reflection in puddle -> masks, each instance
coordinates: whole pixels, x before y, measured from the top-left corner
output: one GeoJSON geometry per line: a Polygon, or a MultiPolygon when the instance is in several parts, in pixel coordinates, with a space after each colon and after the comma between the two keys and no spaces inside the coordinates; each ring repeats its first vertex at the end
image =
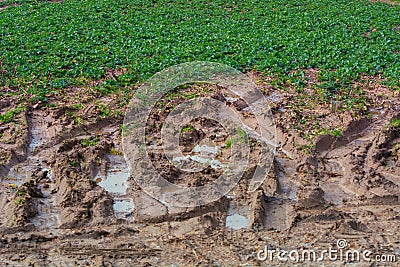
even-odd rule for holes
{"type": "Polygon", "coordinates": [[[48,140],[48,135],[49,133],[47,127],[49,121],[48,118],[38,115],[30,117],[30,128],[29,132],[30,136],[30,142],[28,146],[27,157],[25,162],[15,165],[9,170],[7,179],[3,183],[15,185],[19,187],[30,178],[33,173],[37,171],[46,172],[47,174],[45,181],[41,180],[38,187],[43,194],[43,198],[35,199],[38,213],[31,221],[36,227],[44,229],[45,228],[57,228],[60,222],[59,215],[61,212],[56,200],[56,194],[53,194],[56,190],[53,177],[50,170],[45,162],[45,156],[41,155],[37,148],[45,144],[48,140]]]}
{"type": "Polygon", "coordinates": [[[133,212],[134,208],[134,204],[132,198],[125,197],[126,191],[129,186],[128,180],[130,176],[129,172],[128,167],[123,156],[108,154],[107,153],[106,158],[108,162],[108,167],[104,178],[99,174],[95,177],[95,181],[103,188],[114,197],[114,204],[113,206],[114,212],[117,218],[127,218],[131,216],[133,212]]]}
{"type": "Polygon", "coordinates": [[[249,224],[249,219],[241,215],[237,214],[232,214],[234,215],[227,216],[226,221],[226,227],[230,228],[234,230],[238,230],[240,229],[247,228],[249,224]]]}
{"type": "Polygon", "coordinates": [[[250,213],[250,208],[248,207],[242,206],[238,206],[235,202],[231,201],[230,206],[228,211],[228,215],[226,218],[226,227],[234,230],[238,230],[243,229],[248,227],[250,223],[249,217],[250,213]]]}
{"type": "Polygon", "coordinates": [[[132,216],[132,213],[134,209],[134,204],[132,200],[133,199],[128,198],[124,199],[116,199],[118,198],[114,199],[114,203],[113,208],[116,214],[116,217],[119,218],[128,218],[126,217],[132,216]]]}
{"type": "Polygon", "coordinates": [[[43,168],[43,163],[42,158],[38,155],[32,155],[35,149],[40,146],[47,142],[46,133],[47,120],[45,118],[38,116],[33,116],[30,121],[31,127],[29,131],[31,139],[28,148],[28,153],[26,161],[15,165],[10,169],[6,178],[1,183],[7,184],[11,184],[15,185],[20,186],[26,181],[34,170],[38,168],[42,168],[44,170],[48,170],[45,168],[43,168]]]}
{"type": "Polygon", "coordinates": [[[240,99],[236,97],[231,97],[225,96],[225,100],[232,103],[237,101],[240,99]]]}
{"type": "Polygon", "coordinates": [[[212,168],[216,170],[224,169],[228,166],[215,158],[220,151],[220,146],[219,146],[218,146],[196,145],[191,151],[191,155],[187,155],[182,157],[176,157],[172,159],[175,162],[180,162],[188,160],[193,160],[191,161],[197,162],[201,164],[207,164],[212,168]]]}
{"type": "Polygon", "coordinates": [[[57,205],[56,194],[54,194],[56,187],[53,181],[54,181],[53,177],[50,171],[44,168],[43,171],[47,171],[47,178],[46,176],[47,181],[46,186],[40,185],[39,188],[42,191],[44,198],[38,199],[38,203],[37,206],[38,212],[37,216],[31,219],[31,221],[36,227],[44,229],[45,228],[56,228],[60,223],[60,218],[61,208],[57,205]]]}
{"type": "Polygon", "coordinates": [[[29,173],[33,172],[33,166],[27,166],[26,163],[22,163],[13,166],[8,173],[8,176],[1,182],[4,184],[11,184],[15,185],[20,186],[25,182],[28,177],[29,173]]]}
{"type": "Polygon", "coordinates": [[[39,118],[32,118],[32,128],[30,133],[31,135],[31,141],[29,145],[29,151],[32,152],[38,147],[44,144],[47,140],[46,135],[45,136],[46,130],[47,120],[46,120],[39,118]]]}
{"type": "Polygon", "coordinates": [[[192,152],[195,153],[204,153],[208,154],[217,155],[219,153],[220,149],[220,147],[218,146],[213,146],[201,145],[197,145],[193,148],[192,152]]]}
{"type": "Polygon", "coordinates": [[[99,175],[95,177],[95,180],[99,182],[97,183],[108,192],[114,194],[118,194],[122,195],[125,194],[128,187],[129,172],[123,156],[119,156],[109,154],[105,155],[109,162],[109,166],[106,172],[106,176],[104,179],[99,175]]]}

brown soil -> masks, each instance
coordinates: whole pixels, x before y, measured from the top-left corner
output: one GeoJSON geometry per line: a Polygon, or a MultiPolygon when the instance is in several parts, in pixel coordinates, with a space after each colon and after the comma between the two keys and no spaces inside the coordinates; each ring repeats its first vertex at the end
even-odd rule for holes
{"type": "Polygon", "coordinates": [[[400,3],[398,2],[396,2],[388,0],[371,0],[371,2],[382,2],[393,5],[399,5],[400,3]]]}
{"type": "MultiPolygon", "coordinates": [[[[111,171],[123,175],[123,164],[115,168],[115,158],[121,155],[121,130],[124,108],[131,95],[115,94],[99,97],[88,89],[72,88],[48,103],[29,106],[14,117],[13,121],[0,125],[0,176],[2,180],[0,200],[0,261],[1,265],[64,266],[86,265],[93,266],[258,266],[269,264],[256,259],[257,251],[266,245],[289,250],[309,246],[316,250],[335,246],[337,239],[346,239],[352,248],[367,248],[375,253],[399,254],[399,237],[400,129],[390,125],[391,119],[400,118],[399,95],[378,83],[376,78],[365,77],[346,95],[360,101],[354,109],[346,109],[345,100],[338,95],[335,102],[321,101],[321,93],[313,84],[317,83],[318,70],[306,70],[309,85],[300,90],[290,85],[281,89],[272,86],[268,78],[254,72],[248,74],[260,87],[270,101],[277,128],[278,148],[271,171],[261,187],[254,194],[247,191],[248,180],[255,168],[259,151],[257,141],[251,138],[251,159],[243,179],[229,195],[211,204],[194,208],[173,208],[154,199],[142,192],[130,174],[127,181],[131,186],[123,193],[108,192],[99,184],[111,171]],[[131,199],[134,206],[133,211],[117,212],[113,206],[118,198],[131,199]],[[236,229],[227,222],[233,216],[248,219],[236,229]]],[[[161,123],[171,109],[199,88],[194,86],[168,98],[153,112],[148,124],[148,141],[154,164],[171,182],[188,186],[198,186],[215,179],[221,171],[210,167],[197,174],[181,172],[169,163],[159,149],[159,131],[161,123]]],[[[194,146],[207,138],[224,148],[218,158],[222,163],[226,159],[228,135],[218,123],[199,118],[181,136],[181,148],[184,153],[190,153],[194,146]]],[[[221,87],[201,85],[201,94],[223,101],[234,108],[251,124],[254,118],[245,114],[243,103],[230,97],[221,87]]],[[[21,101],[16,97],[0,100],[2,113],[17,107],[21,101]]],[[[341,262],[326,262],[338,266],[341,262]]]]}

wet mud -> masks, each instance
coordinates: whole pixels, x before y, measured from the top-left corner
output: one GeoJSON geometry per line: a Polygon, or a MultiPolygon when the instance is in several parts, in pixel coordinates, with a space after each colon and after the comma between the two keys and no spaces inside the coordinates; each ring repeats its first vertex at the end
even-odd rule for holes
{"type": "MultiPolygon", "coordinates": [[[[372,250],[399,253],[399,238],[400,128],[390,123],[400,117],[399,97],[390,93],[370,97],[370,115],[355,117],[345,111],[338,114],[335,127],[342,129],[340,135],[321,134],[310,142],[292,127],[293,117],[288,107],[292,98],[292,94],[265,87],[264,92],[270,100],[277,127],[278,146],[271,170],[259,189],[251,193],[246,188],[257,164],[259,149],[257,138],[249,134],[251,147],[249,163],[242,180],[229,194],[214,203],[194,208],[177,208],[151,197],[141,190],[127,166],[121,148],[121,116],[101,117],[93,101],[87,100],[81,110],[74,110],[65,103],[63,108],[51,108],[44,106],[28,107],[11,122],[1,126],[0,155],[1,164],[0,227],[0,263],[44,266],[51,265],[131,266],[200,265],[216,266],[263,265],[256,257],[257,250],[266,244],[284,249],[311,246],[316,249],[332,246],[337,238],[345,239],[355,247],[367,247],[372,250]],[[68,114],[72,111],[82,115],[84,124],[68,114]]],[[[205,119],[195,119],[180,135],[180,147],[184,158],[174,158],[171,163],[163,153],[160,135],[161,123],[176,104],[186,99],[175,95],[162,107],[153,112],[148,122],[148,150],[155,168],[170,182],[191,187],[205,184],[216,179],[229,161],[230,146],[228,134],[219,123],[205,119]],[[184,160],[210,165],[198,173],[184,172],[176,167],[184,160]]],[[[221,88],[209,86],[206,94],[235,108],[248,125],[255,125],[254,118],[246,114],[246,106],[221,88]]],[[[333,124],[329,109],[316,106],[315,113],[320,123],[333,124]]],[[[15,108],[10,101],[2,109],[15,108]]]]}

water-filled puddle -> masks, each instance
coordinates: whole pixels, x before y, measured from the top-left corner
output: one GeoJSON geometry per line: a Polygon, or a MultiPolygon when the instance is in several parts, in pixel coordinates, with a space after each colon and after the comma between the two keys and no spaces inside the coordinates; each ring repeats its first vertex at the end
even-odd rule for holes
{"type": "Polygon", "coordinates": [[[106,171],[106,177],[102,177],[101,175],[96,176],[95,180],[99,182],[97,183],[108,192],[113,194],[117,194],[121,195],[125,194],[128,187],[129,171],[126,164],[123,156],[107,154],[106,156],[108,163],[108,167],[106,171]]]}
{"type": "Polygon", "coordinates": [[[189,160],[200,163],[201,164],[207,164],[212,168],[216,170],[219,170],[224,169],[228,166],[215,158],[216,156],[220,151],[220,147],[218,146],[196,145],[192,150],[190,154],[182,157],[176,157],[172,159],[175,162],[180,162],[184,161],[189,160]]]}
{"type": "Polygon", "coordinates": [[[30,139],[27,152],[27,157],[26,161],[12,166],[8,173],[7,178],[1,182],[11,188],[15,188],[14,190],[28,180],[34,171],[39,171],[47,172],[45,179],[40,181],[39,188],[43,194],[43,198],[39,198],[35,199],[38,213],[31,221],[36,227],[43,228],[55,228],[59,225],[60,221],[59,219],[60,209],[56,202],[56,194],[54,193],[56,190],[53,177],[50,170],[46,165],[44,159],[46,158],[38,152],[38,148],[48,142],[48,135],[49,133],[47,127],[49,121],[48,118],[38,115],[34,115],[29,120],[30,127],[29,131],[30,139]]]}
{"type": "Polygon", "coordinates": [[[128,167],[123,156],[117,155],[107,154],[106,157],[108,163],[104,178],[100,173],[95,177],[95,181],[98,182],[98,185],[105,189],[114,199],[114,204],[113,206],[114,212],[117,218],[131,218],[134,208],[134,204],[132,199],[126,196],[126,192],[129,185],[128,180],[130,176],[129,172],[128,167]]]}
{"type": "Polygon", "coordinates": [[[48,122],[49,121],[45,118],[41,117],[32,117],[31,120],[31,125],[32,127],[30,132],[31,136],[31,140],[29,146],[29,152],[33,152],[36,148],[42,145],[47,142],[46,130],[48,122]]]}
{"type": "Polygon", "coordinates": [[[114,203],[113,208],[117,218],[127,218],[131,217],[134,209],[134,204],[132,199],[128,198],[116,198],[115,200],[114,198],[114,203]]]}
{"type": "Polygon", "coordinates": [[[250,223],[249,216],[250,212],[250,208],[247,206],[241,206],[237,205],[234,201],[230,201],[230,206],[228,211],[228,215],[226,218],[226,227],[231,229],[236,230],[244,229],[248,227],[250,223]]]}

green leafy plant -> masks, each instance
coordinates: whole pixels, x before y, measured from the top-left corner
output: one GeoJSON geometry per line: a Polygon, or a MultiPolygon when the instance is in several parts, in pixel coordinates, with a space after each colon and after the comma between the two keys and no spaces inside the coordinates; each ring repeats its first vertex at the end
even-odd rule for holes
{"type": "Polygon", "coordinates": [[[9,110],[3,114],[0,114],[0,122],[4,123],[8,123],[13,121],[16,115],[20,114],[26,108],[22,107],[17,107],[17,108],[9,110]]]}
{"type": "Polygon", "coordinates": [[[232,144],[232,139],[229,139],[225,144],[225,148],[231,148],[232,144]]]}
{"type": "Polygon", "coordinates": [[[389,127],[396,128],[394,129],[399,129],[400,127],[400,118],[395,118],[391,120],[389,124],[389,127]]]}
{"type": "Polygon", "coordinates": [[[98,137],[91,137],[87,138],[81,141],[81,143],[83,147],[96,146],[99,140],[98,137]]]}
{"type": "MultiPolygon", "coordinates": [[[[7,77],[0,80],[0,85],[14,88],[33,96],[32,101],[47,101],[48,97],[61,91],[66,87],[80,84],[84,81],[103,80],[98,87],[100,94],[111,93],[142,81],[168,66],[195,60],[221,62],[243,71],[255,69],[273,75],[279,76],[281,81],[300,87],[306,84],[304,75],[289,75],[292,70],[318,68],[321,72],[319,77],[328,98],[333,97],[341,88],[345,88],[362,75],[382,75],[386,83],[395,88],[400,87],[400,48],[400,33],[392,29],[398,25],[400,6],[383,3],[372,3],[367,0],[349,2],[345,0],[295,1],[276,0],[272,1],[242,1],[232,4],[225,1],[180,0],[176,1],[143,1],[133,4],[131,0],[100,1],[90,0],[83,1],[71,0],[58,3],[35,0],[4,0],[0,5],[5,6],[11,3],[22,4],[1,11],[0,21],[1,35],[0,41],[1,73],[7,73],[7,77]],[[118,77],[110,77],[106,71],[119,68],[128,70],[118,77]]],[[[349,101],[348,109],[358,104],[349,101]]]]}
{"type": "Polygon", "coordinates": [[[181,129],[181,133],[183,133],[191,131],[195,131],[197,129],[191,125],[187,125],[185,126],[181,129]]]}
{"type": "Polygon", "coordinates": [[[73,167],[77,167],[79,164],[79,162],[75,160],[71,161],[70,160],[70,165],[73,167]]]}

